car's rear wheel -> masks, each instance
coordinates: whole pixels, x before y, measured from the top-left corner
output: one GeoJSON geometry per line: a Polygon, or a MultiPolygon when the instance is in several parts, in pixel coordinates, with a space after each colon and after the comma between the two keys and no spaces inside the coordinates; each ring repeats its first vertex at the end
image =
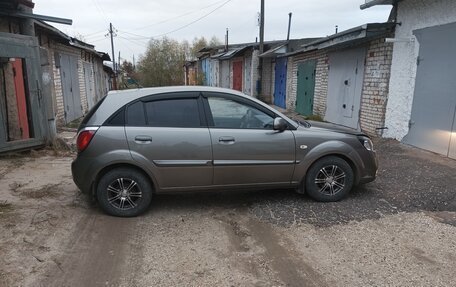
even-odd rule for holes
{"type": "Polygon", "coordinates": [[[136,216],[146,211],[150,205],[152,197],[152,188],[150,182],[147,177],[140,172],[129,168],[118,168],[108,172],[99,180],[96,192],[97,199],[100,206],[105,212],[113,216],[128,217],[136,216]]]}
{"type": "Polygon", "coordinates": [[[354,178],[354,174],[350,165],[342,158],[334,156],[328,156],[319,160],[312,165],[308,171],[305,182],[306,191],[310,197],[317,201],[330,202],[341,200],[343,198],[349,193],[353,186],[354,178]]]}

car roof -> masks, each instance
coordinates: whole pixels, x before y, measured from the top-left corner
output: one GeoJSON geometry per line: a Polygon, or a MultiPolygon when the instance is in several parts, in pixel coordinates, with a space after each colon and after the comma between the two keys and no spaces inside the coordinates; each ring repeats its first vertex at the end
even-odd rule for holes
{"type": "MultiPolygon", "coordinates": [[[[190,92],[207,92],[224,93],[238,96],[255,102],[271,110],[271,107],[253,97],[247,95],[235,90],[223,88],[203,86],[170,86],[166,87],[141,88],[125,90],[109,91],[106,97],[87,123],[87,126],[97,126],[101,125],[115,112],[125,105],[135,100],[146,96],[150,96],[167,93],[190,92]]],[[[274,112],[292,123],[294,122],[279,112],[275,110],[274,112]]]]}

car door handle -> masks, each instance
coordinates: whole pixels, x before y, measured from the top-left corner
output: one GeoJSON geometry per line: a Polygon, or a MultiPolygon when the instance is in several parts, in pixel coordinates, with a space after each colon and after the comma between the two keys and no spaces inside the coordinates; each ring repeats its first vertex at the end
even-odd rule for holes
{"type": "Polygon", "coordinates": [[[148,136],[144,136],[140,135],[141,136],[136,136],[135,138],[135,142],[140,144],[151,143],[152,141],[152,137],[148,136]]]}
{"type": "Polygon", "coordinates": [[[219,138],[219,142],[223,144],[234,144],[235,140],[235,138],[233,137],[228,136],[224,136],[219,138]]]}

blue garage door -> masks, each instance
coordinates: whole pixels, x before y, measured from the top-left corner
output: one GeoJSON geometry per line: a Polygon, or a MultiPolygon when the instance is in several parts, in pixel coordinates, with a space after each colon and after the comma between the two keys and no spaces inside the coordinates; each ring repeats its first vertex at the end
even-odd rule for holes
{"type": "Polygon", "coordinates": [[[275,78],[274,101],[274,105],[275,105],[282,108],[286,108],[286,88],[287,66],[287,62],[288,58],[279,58],[276,60],[275,71],[275,78]]]}

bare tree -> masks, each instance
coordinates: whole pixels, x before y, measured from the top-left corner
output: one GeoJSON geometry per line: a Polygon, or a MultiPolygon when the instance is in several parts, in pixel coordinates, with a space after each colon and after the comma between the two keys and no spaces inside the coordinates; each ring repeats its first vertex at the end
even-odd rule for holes
{"type": "Polygon", "coordinates": [[[184,84],[183,71],[183,67],[185,59],[185,52],[181,44],[175,40],[170,39],[166,37],[160,40],[155,39],[150,41],[145,55],[141,56],[139,61],[138,68],[140,75],[141,84],[145,86],[157,86],[180,85],[184,84]]]}
{"type": "Polygon", "coordinates": [[[147,49],[144,55],[140,56],[136,73],[141,85],[148,87],[159,86],[180,85],[184,84],[184,68],[185,61],[192,60],[196,60],[198,56],[198,52],[205,47],[220,45],[220,41],[214,35],[209,42],[203,37],[193,39],[191,46],[188,41],[181,42],[165,37],[161,39],[154,39],[150,41],[147,49]]]}

